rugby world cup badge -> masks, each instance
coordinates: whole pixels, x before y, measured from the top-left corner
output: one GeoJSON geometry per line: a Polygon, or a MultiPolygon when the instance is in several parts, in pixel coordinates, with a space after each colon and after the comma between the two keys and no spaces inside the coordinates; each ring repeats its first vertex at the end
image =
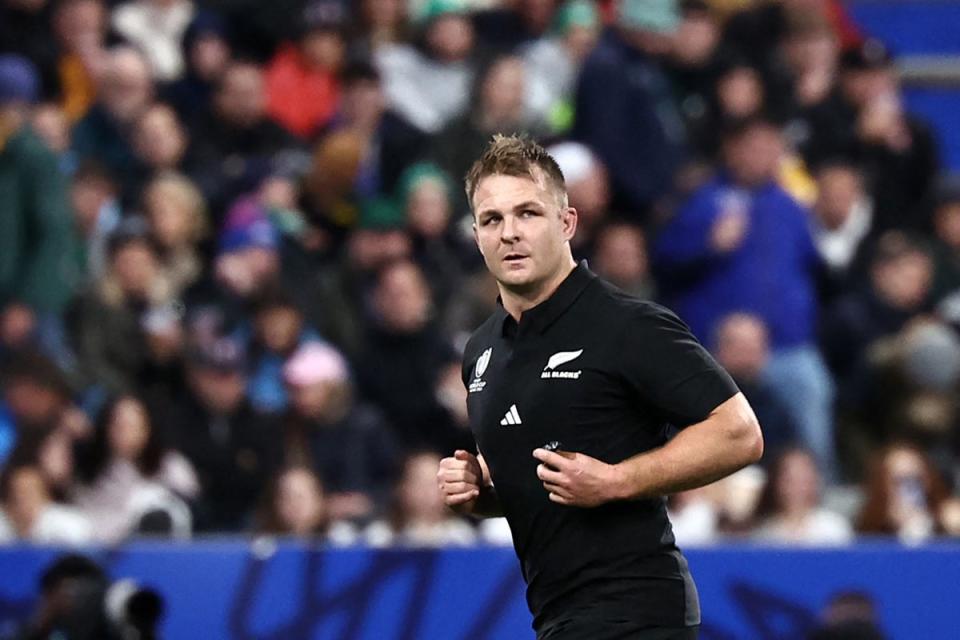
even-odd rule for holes
{"type": "Polygon", "coordinates": [[[468,390],[471,393],[482,391],[487,382],[481,379],[489,364],[492,353],[492,348],[487,348],[480,356],[477,360],[474,369],[474,379],[470,384],[468,390]]]}

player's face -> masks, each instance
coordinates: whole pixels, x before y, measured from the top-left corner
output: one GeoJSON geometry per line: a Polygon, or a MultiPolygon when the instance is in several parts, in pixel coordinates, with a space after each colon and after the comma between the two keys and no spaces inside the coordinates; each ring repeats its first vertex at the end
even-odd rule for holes
{"type": "Polygon", "coordinates": [[[577,215],[574,209],[562,206],[556,194],[543,175],[537,172],[537,179],[504,175],[493,175],[483,178],[478,184],[473,198],[476,241],[490,272],[503,287],[519,292],[530,292],[552,281],[569,262],[568,241],[573,237],[576,227],[577,215]]]}

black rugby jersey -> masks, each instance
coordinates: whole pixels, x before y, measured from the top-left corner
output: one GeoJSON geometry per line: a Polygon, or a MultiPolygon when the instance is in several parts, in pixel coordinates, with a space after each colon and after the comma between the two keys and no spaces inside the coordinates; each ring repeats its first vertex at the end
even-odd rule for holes
{"type": "Polygon", "coordinates": [[[651,626],[687,626],[699,623],[699,608],[695,588],[675,543],[663,498],[614,502],[590,509],[553,504],[537,475],[533,450],[554,441],[564,450],[580,452],[611,464],[665,444],[671,430],[704,420],[712,410],[738,392],[734,383],[673,313],[658,305],[632,298],[594,275],[583,263],[575,268],[549,299],[523,314],[519,325],[500,307],[472,336],[466,348],[462,374],[468,393],[470,424],[480,452],[486,460],[500,503],[508,520],[527,588],[527,598],[536,629],[573,611],[598,611],[651,626]]]}

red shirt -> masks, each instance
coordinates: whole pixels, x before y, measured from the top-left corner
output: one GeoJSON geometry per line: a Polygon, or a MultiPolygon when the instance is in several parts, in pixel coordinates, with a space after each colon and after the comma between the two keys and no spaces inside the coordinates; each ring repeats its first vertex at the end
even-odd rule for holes
{"type": "Polygon", "coordinates": [[[266,74],[267,112],[294,134],[305,138],[309,137],[330,120],[337,109],[340,90],[335,74],[328,70],[308,67],[295,44],[283,45],[268,66],[266,74]]]}

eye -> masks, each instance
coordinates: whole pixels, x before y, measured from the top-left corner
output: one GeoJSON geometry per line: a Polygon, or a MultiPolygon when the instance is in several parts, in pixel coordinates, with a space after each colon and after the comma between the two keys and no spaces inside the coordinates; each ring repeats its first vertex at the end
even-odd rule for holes
{"type": "Polygon", "coordinates": [[[526,209],[521,212],[521,217],[526,218],[534,217],[535,216],[539,214],[534,210],[530,209],[526,209]]]}
{"type": "Polygon", "coordinates": [[[495,215],[491,215],[481,220],[481,226],[488,226],[493,223],[500,221],[500,216],[495,215]]]}

